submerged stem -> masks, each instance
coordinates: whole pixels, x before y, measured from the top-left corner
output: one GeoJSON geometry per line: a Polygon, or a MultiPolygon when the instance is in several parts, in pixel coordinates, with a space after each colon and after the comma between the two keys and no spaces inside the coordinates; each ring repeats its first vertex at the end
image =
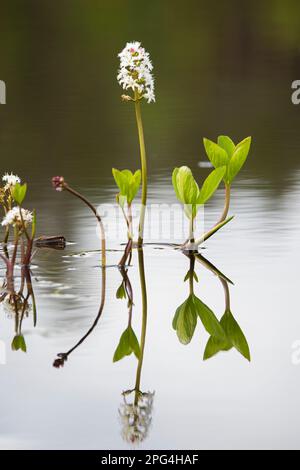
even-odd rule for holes
{"type": "Polygon", "coordinates": [[[135,106],[135,110],[138,132],[139,141],[140,149],[141,167],[142,175],[142,189],[141,210],[139,226],[139,232],[138,245],[141,247],[143,243],[144,227],[145,215],[147,199],[147,164],[145,144],[144,137],[143,125],[142,120],[140,102],[140,97],[138,91],[135,91],[135,101],[134,99],[135,106]]]}

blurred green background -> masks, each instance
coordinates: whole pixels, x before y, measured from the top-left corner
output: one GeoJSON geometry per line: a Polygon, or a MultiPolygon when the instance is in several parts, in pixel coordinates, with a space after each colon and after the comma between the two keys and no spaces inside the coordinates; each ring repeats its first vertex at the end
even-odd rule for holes
{"type": "Polygon", "coordinates": [[[38,179],[41,185],[47,184],[52,174],[62,174],[81,185],[111,182],[111,166],[138,168],[139,158],[134,115],[131,105],[120,102],[121,90],[116,80],[118,64],[117,54],[129,40],[140,40],[150,53],[154,64],[157,103],[143,106],[150,173],[155,176],[163,170],[185,162],[193,167],[204,157],[202,137],[216,138],[219,133],[227,133],[237,140],[252,134],[254,140],[252,156],[247,165],[247,170],[268,182],[272,180],[279,192],[289,181],[289,176],[299,165],[299,127],[300,107],[291,103],[291,82],[300,78],[300,1],[247,1],[229,0],[225,2],[194,0],[181,1],[71,0],[3,0],[1,4],[0,78],[7,84],[7,104],[0,106],[0,146],[2,171],[14,170],[28,180],[38,179]]]}

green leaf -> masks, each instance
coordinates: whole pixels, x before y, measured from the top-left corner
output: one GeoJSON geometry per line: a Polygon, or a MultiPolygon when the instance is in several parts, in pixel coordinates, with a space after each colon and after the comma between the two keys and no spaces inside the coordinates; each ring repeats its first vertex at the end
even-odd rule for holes
{"type": "Polygon", "coordinates": [[[113,357],[113,362],[116,362],[133,353],[135,354],[138,359],[139,359],[140,355],[140,347],[138,341],[134,332],[131,326],[129,326],[123,333],[121,336],[119,343],[113,357]]]}
{"type": "Polygon", "coordinates": [[[226,340],[223,341],[218,338],[211,336],[208,341],[204,352],[203,359],[207,360],[219,353],[221,351],[228,351],[233,348],[231,344],[226,340]]]}
{"type": "Polygon", "coordinates": [[[134,174],[129,170],[126,169],[121,171],[113,168],[112,171],[115,181],[120,191],[119,195],[117,197],[117,201],[123,208],[126,201],[130,205],[138,193],[141,181],[141,171],[137,170],[134,174]]]}
{"type": "Polygon", "coordinates": [[[112,172],[113,176],[118,187],[120,191],[121,195],[125,195],[126,193],[127,179],[125,175],[120,171],[114,168],[113,167],[112,172]]]}
{"type": "Polygon", "coordinates": [[[230,137],[221,135],[221,136],[218,137],[218,145],[225,150],[230,160],[234,152],[236,147],[234,143],[230,137]]]}
{"type": "Polygon", "coordinates": [[[136,196],[139,190],[141,182],[141,170],[137,170],[133,175],[131,174],[128,179],[129,181],[128,193],[127,197],[128,201],[128,205],[129,203],[130,205],[136,196]]]}
{"type": "Polygon", "coordinates": [[[13,198],[18,205],[22,205],[23,202],[25,198],[27,190],[27,185],[25,182],[22,186],[20,183],[16,183],[14,187],[13,186],[13,190],[12,194],[13,198]]]}
{"type": "Polygon", "coordinates": [[[172,177],[173,186],[177,197],[179,201],[186,205],[190,205],[197,204],[197,200],[199,196],[199,188],[193,176],[192,172],[189,167],[183,165],[182,167],[174,169],[172,177]]]}
{"type": "Polygon", "coordinates": [[[24,352],[28,351],[27,350],[25,340],[23,335],[16,335],[13,340],[11,346],[13,351],[21,350],[24,352]]]}
{"type": "Polygon", "coordinates": [[[139,359],[141,353],[139,343],[137,338],[132,328],[130,326],[129,328],[130,346],[132,351],[135,355],[137,359],[139,359]]]}
{"type": "Polygon", "coordinates": [[[200,193],[198,200],[198,204],[205,204],[211,197],[214,193],[218,187],[224,176],[226,172],[226,166],[222,166],[222,167],[217,168],[211,172],[204,182],[202,187],[200,193]]]}
{"type": "Polygon", "coordinates": [[[221,351],[228,351],[234,347],[239,352],[250,362],[251,358],[249,347],[246,339],[241,329],[232,314],[228,309],[223,316],[220,322],[224,330],[226,335],[226,339],[222,340],[218,338],[212,336],[208,341],[204,354],[204,360],[208,359],[212,357],[221,351]]]}
{"type": "Polygon", "coordinates": [[[117,300],[118,299],[121,299],[126,298],[126,292],[123,281],[117,290],[116,295],[117,300]]]}
{"type": "Polygon", "coordinates": [[[204,138],[203,140],[205,149],[208,157],[211,162],[215,168],[216,168],[228,165],[229,158],[227,152],[221,147],[208,139],[204,138]]]}
{"type": "Polygon", "coordinates": [[[239,172],[244,164],[248,156],[251,144],[251,137],[248,137],[241,142],[237,145],[235,150],[229,163],[226,178],[228,183],[230,184],[239,172]]]}
{"type": "Polygon", "coordinates": [[[228,338],[230,343],[249,361],[251,361],[250,350],[246,339],[240,327],[229,310],[226,310],[224,317],[224,329],[228,338]]]}
{"type": "Polygon", "coordinates": [[[193,301],[198,315],[204,327],[209,334],[219,339],[225,341],[226,337],[224,330],[217,318],[211,309],[198,298],[193,294],[193,301]]]}
{"type": "Polygon", "coordinates": [[[177,309],[172,324],[177,333],[178,338],[181,343],[185,345],[189,343],[193,336],[196,327],[197,321],[197,314],[193,300],[193,295],[190,295],[186,301],[177,309]]]}

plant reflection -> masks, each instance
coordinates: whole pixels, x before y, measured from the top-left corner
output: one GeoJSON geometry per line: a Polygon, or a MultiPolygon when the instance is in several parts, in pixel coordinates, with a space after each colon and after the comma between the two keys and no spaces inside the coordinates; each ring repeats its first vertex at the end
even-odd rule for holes
{"type": "Polygon", "coordinates": [[[101,270],[102,275],[101,276],[101,299],[99,309],[96,317],[93,323],[86,333],[76,342],[74,346],[70,348],[67,352],[59,353],[57,355],[58,357],[54,360],[53,365],[56,369],[57,368],[63,367],[65,363],[68,359],[71,354],[88,338],[93,331],[97,325],[102,315],[104,308],[105,304],[106,292],[106,269],[104,265],[102,265],[101,270]]]}
{"type": "Polygon", "coordinates": [[[144,356],[146,337],[148,308],[146,279],[145,272],[144,255],[143,250],[141,247],[138,251],[139,272],[142,302],[142,320],[140,344],[140,353],[138,359],[134,389],[123,392],[123,402],[119,409],[119,413],[122,429],[121,433],[124,440],[129,443],[134,444],[138,444],[142,442],[147,438],[152,419],[152,410],[153,406],[154,392],[142,392],[141,387],[141,378],[144,356]]]}
{"type": "MultiPolygon", "coordinates": [[[[28,318],[32,312],[33,318],[33,325],[36,326],[37,318],[37,314],[35,298],[31,280],[31,274],[29,266],[21,266],[21,275],[18,289],[15,284],[15,278],[11,275],[9,269],[7,272],[2,285],[0,299],[0,303],[2,303],[4,311],[8,318],[13,318],[15,323],[15,328],[14,335],[11,346],[12,350],[16,351],[19,350],[26,352],[27,348],[24,335],[22,331],[23,322],[24,318],[28,318]]],[[[7,251],[5,256],[8,256],[7,251]]]]}
{"type": "Polygon", "coordinates": [[[229,285],[234,283],[229,279],[210,262],[205,257],[198,253],[184,254],[189,257],[190,263],[190,268],[184,280],[185,281],[189,280],[189,297],[176,311],[173,321],[173,327],[181,343],[188,344],[192,339],[197,324],[198,316],[206,330],[210,335],[205,349],[203,358],[206,360],[214,356],[221,351],[228,351],[234,348],[249,361],[251,360],[250,352],[248,344],[243,332],[233,316],[231,310],[229,285]],[[225,313],[219,322],[213,311],[194,294],[194,281],[198,282],[198,278],[195,272],[195,261],[201,263],[204,267],[217,276],[224,290],[225,304],[225,313]]]}

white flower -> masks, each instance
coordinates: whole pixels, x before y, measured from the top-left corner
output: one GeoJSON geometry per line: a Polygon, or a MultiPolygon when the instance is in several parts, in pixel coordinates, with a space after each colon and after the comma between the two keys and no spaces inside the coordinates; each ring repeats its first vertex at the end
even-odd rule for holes
{"type": "Polygon", "coordinates": [[[6,182],[5,189],[9,189],[11,187],[16,185],[16,183],[20,183],[21,181],[21,180],[18,176],[13,174],[14,173],[9,174],[7,173],[2,177],[2,181],[6,182]]]}
{"type": "MultiPolygon", "coordinates": [[[[2,221],[2,226],[4,226],[13,225],[13,226],[22,224],[19,207],[15,207],[8,211],[2,221]]],[[[33,218],[32,212],[28,210],[22,208],[21,210],[24,223],[26,225],[32,222],[33,218]]]]}
{"type": "Polygon", "coordinates": [[[142,47],[140,42],[131,42],[126,44],[125,48],[117,55],[120,59],[120,68],[118,72],[117,79],[120,85],[126,90],[131,89],[134,91],[138,91],[139,94],[146,99],[148,103],[155,102],[154,85],[154,79],[152,73],[153,66],[150,59],[149,53],[142,47]]]}
{"type": "Polygon", "coordinates": [[[135,403],[128,403],[126,399],[125,394],[123,394],[124,402],[119,409],[119,414],[122,427],[122,436],[125,441],[132,444],[138,444],[142,442],[147,438],[152,419],[152,413],[154,393],[149,392],[147,393],[139,394],[137,406],[135,403]]]}

